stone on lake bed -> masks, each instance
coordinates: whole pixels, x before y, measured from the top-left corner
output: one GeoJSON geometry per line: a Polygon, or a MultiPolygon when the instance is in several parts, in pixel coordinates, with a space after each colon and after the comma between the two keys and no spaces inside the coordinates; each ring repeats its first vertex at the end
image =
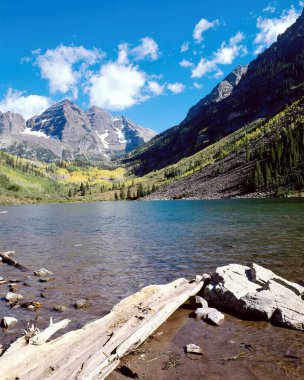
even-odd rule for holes
{"type": "Polygon", "coordinates": [[[9,286],[11,292],[16,293],[17,290],[21,288],[21,285],[16,283],[11,283],[9,286]]]}
{"type": "Polygon", "coordinates": [[[27,301],[29,302],[24,302],[19,305],[23,308],[26,308],[31,310],[35,310],[41,308],[41,306],[42,306],[40,302],[34,301],[27,301]]]}
{"type": "Polygon", "coordinates": [[[208,307],[206,308],[198,308],[195,312],[196,316],[203,319],[207,322],[216,325],[220,325],[223,323],[224,319],[224,315],[214,308],[210,308],[208,307]]]}
{"type": "Polygon", "coordinates": [[[46,276],[52,276],[53,274],[54,273],[50,271],[45,268],[42,268],[36,271],[34,271],[34,275],[37,276],[41,277],[46,276]]]}
{"type": "Polygon", "coordinates": [[[23,299],[23,296],[17,293],[9,292],[8,292],[6,296],[6,300],[10,302],[19,301],[17,300],[23,299]]]}
{"type": "Polygon", "coordinates": [[[75,305],[74,305],[76,309],[79,309],[84,308],[88,306],[87,301],[84,299],[78,299],[77,301],[76,299],[75,305]]]}
{"type": "Polygon", "coordinates": [[[4,279],[4,278],[0,276],[0,281],[3,281],[4,279]]]}
{"type": "Polygon", "coordinates": [[[186,348],[186,353],[190,353],[199,355],[203,355],[203,353],[202,349],[198,346],[194,344],[188,344],[187,346],[186,344],[185,350],[186,348]]]}
{"type": "Polygon", "coordinates": [[[66,307],[62,305],[58,305],[54,307],[54,310],[60,312],[64,312],[66,309],[66,307]]]}
{"type": "Polygon", "coordinates": [[[222,324],[224,320],[225,317],[224,316],[222,313],[215,309],[214,309],[207,314],[206,321],[213,324],[218,326],[222,324]]]}
{"type": "Polygon", "coordinates": [[[12,327],[18,323],[18,320],[16,318],[10,317],[4,317],[1,321],[1,327],[8,329],[8,328],[12,327]]]}
{"type": "Polygon", "coordinates": [[[38,280],[43,283],[53,281],[54,279],[55,278],[47,277],[42,277],[38,280]]]}

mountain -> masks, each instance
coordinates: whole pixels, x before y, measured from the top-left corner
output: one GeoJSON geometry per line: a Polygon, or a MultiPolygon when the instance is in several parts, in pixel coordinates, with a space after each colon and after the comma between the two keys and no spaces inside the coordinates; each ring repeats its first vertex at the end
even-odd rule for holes
{"type": "Polygon", "coordinates": [[[80,107],[68,100],[64,100],[53,105],[41,114],[26,121],[20,115],[9,112],[0,115],[0,134],[1,138],[0,149],[20,156],[49,162],[59,158],[67,160],[81,160],[108,163],[110,159],[119,157],[155,137],[155,132],[138,125],[123,116],[115,117],[101,109],[97,107],[92,107],[85,112],[80,107]]]}
{"type": "Polygon", "coordinates": [[[227,135],[259,119],[267,119],[273,116],[287,105],[300,98],[304,93],[304,10],[302,14],[283,34],[278,36],[277,41],[261,54],[246,67],[236,69],[207,96],[190,109],[185,119],[178,125],[160,134],[127,156],[122,162],[131,166],[135,173],[141,175],[179,161],[181,158],[189,156],[212,144],[227,135]]]}
{"type": "Polygon", "coordinates": [[[230,134],[192,156],[183,159],[175,164],[145,176],[146,183],[159,189],[148,195],[148,199],[170,199],[197,198],[202,199],[240,197],[251,197],[292,195],[303,196],[304,192],[304,96],[265,122],[255,122],[230,134]]]}

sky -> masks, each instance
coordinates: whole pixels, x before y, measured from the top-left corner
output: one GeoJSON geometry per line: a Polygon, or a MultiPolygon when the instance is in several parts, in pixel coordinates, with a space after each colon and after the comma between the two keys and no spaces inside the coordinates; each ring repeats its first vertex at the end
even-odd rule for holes
{"type": "Polygon", "coordinates": [[[93,105],[100,107],[116,115],[124,115],[137,123],[160,132],[177,124],[184,119],[190,107],[206,95],[238,65],[247,64],[276,40],[277,36],[285,31],[298,17],[304,5],[303,1],[278,0],[274,1],[214,0],[155,0],[151,1],[135,0],[81,0],[66,1],[60,0],[0,0],[0,112],[11,111],[20,113],[27,119],[42,112],[53,103],[68,98],[86,110],[93,105]]]}

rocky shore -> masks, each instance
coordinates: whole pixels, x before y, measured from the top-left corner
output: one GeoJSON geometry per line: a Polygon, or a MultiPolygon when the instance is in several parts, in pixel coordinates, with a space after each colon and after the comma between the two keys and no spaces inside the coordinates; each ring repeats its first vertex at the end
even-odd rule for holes
{"type": "MultiPolygon", "coordinates": [[[[158,305],[157,297],[152,297],[161,319],[155,325],[157,329],[150,327],[152,334],[142,345],[135,344],[130,355],[120,357],[122,362],[115,364],[116,369],[108,379],[140,378],[157,379],[200,379],[203,374],[207,372],[210,379],[244,379],[273,379],[270,374],[275,373],[282,378],[301,379],[304,373],[303,355],[304,351],[303,333],[304,329],[304,290],[303,283],[291,282],[254,263],[249,266],[232,264],[217,268],[212,274],[206,273],[192,281],[181,279],[171,284],[146,288],[130,297],[136,303],[142,296],[149,297],[156,291],[182,286],[177,303],[167,295],[158,305]],[[194,291],[197,296],[188,298],[194,291]]],[[[33,275],[35,281],[41,285],[55,281],[53,272],[43,267],[32,272],[15,259],[13,252],[0,253],[1,261],[0,284],[2,294],[6,296],[1,300],[7,304],[7,313],[0,316],[3,331],[15,330],[19,338],[25,326],[24,322],[16,318],[15,310],[22,308],[33,314],[43,306],[44,296],[42,292],[38,300],[35,290],[29,291],[31,287],[27,285],[33,275]],[[20,278],[8,279],[5,275],[7,264],[21,271],[20,278]]],[[[40,330],[33,326],[25,328],[25,338],[30,336],[28,343],[22,344],[24,353],[32,353],[38,358],[40,354],[39,348],[29,347],[38,344],[46,345],[41,352],[47,352],[55,340],[48,341],[45,336],[50,337],[56,330],[68,327],[69,321],[60,317],[65,315],[66,305],[53,303],[60,322],[52,324],[45,330],[40,330]]],[[[80,341],[76,340],[73,344],[77,350],[77,344],[86,345],[96,335],[93,330],[96,323],[103,327],[103,318],[86,326],[84,330],[73,330],[71,336],[77,337],[78,331],[81,336],[80,341]]],[[[140,332],[146,324],[150,326],[149,318],[156,321],[153,309],[146,309],[141,301],[134,314],[140,332]]],[[[20,338],[7,350],[10,345],[8,341],[1,342],[0,367],[0,380],[8,378],[1,376],[1,370],[14,350],[12,347],[22,343],[24,338],[20,338]]],[[[127,299],[113,308],[112,312],[124,307],[124,315],[129,313],[130,301],[127,299]]],[[[74,305],[75,310],[86,308],[90,301],[85,299],[76,299],[74,305]]],[[[68,356],[69,333],[59,334],[66,343],[68,356]]],[[[119,319],[123,332],[129,322],[119,319]]],[[[50,361],[55,360],[54,352],[50,351],[50,361]]],[[[57,341],[62,350],[61,354],[65,355],[64,347],[57,341]]],[[[99,351],[98,343],[101,338],[96,341],[97,346],[93,351],[99,351]]],[[[147,306],[153,304],[147,298],[147,306]]],[[[132,328],[137,335],[135,324],[132,328]]],[[[21,352],[19,347],[15,355],[21,352]]],[[[21,368],[23,363],[19,357],[21,368]]],[[[108,331],[110,338],[112,333],[108,331]]]]}

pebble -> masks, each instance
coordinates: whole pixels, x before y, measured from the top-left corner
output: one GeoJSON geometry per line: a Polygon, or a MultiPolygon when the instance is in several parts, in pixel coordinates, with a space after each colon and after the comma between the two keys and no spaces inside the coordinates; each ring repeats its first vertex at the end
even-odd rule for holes
{"type": "Polygon", "coordinates": [[[203,353],[202,349],[198,346],[194,344],[189,344],[187,345],[186,346],[186,351],[187,353],[191,353],[201,355],[203,355],[203,353]]]}
{"type": "Polygon", "coordinates": [[[57,305],[59,306],[55,306],[54,309],[56,311],[60,312],[64,312],[66,309],[66,307],[62,305],[57,305]]]}

